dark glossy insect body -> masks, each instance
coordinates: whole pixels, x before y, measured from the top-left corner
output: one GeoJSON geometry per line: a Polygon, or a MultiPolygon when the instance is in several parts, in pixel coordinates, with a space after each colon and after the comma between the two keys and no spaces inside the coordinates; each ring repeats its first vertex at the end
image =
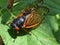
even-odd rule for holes
{"type": "Polygon", "coordinates": [[[23,25],[27,16],[31,13],[29,12],[24,12],[26,13],[22,13],[22,17],[20,14],[17,18],[14,19],[10,25],[11,25],[11,27],[17,30],[19,30],[20,27],[21,29],[23,25]]]}
{"type": "Polygon", "coordinates": [[[17,16],[16,17],[10,24],[12,28],[16,30],[17,32],[20,28],[24,29],[26,28],[30,28],[34,27],[40,23],[43,18],[43,17],[36,13],[34,9],[35,8],[27,8],[29,9],[25,9],[21,12],[23,13],[21,13],[17,16]]]}

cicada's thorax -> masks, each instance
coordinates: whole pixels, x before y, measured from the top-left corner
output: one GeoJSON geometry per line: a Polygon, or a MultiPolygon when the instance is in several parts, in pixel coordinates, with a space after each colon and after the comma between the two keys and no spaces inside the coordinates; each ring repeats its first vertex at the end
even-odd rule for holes
{"type": "Polygon", "coordinates": [[[30,13],[31,12],[27,11],[25,12],[24,12],[22,16],[15,18],[10,25],[11,25],[11,27],[15,29],[16,27],[21,28],[22,28],[23,25],[26,18],[30,13]]]}

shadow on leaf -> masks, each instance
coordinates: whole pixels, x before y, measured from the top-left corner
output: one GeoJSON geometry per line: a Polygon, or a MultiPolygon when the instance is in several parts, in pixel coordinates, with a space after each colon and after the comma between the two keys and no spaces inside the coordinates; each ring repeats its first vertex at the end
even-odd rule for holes
{"type": "Polygon", "coordinates": [[[19,30],[19,33],[16,32],[17,31],[11,28],[11,29],[8,29],[8,31],[11,37],[15,39],[17,38],[17,36],[24,36],[24,35],[27,35],[31,31],[31,29],[26,29],[27,32],[26,32],[22,29],[19,30]],[[27,33],[28,32],[28,33],[27,33]]]}
{"type": "Polygon", "coordinates": [[[16,32],[16,30],[13,29],[12,28],[8,29],[8,32],[13,39],[16,39],[17,38],[17,36],[31,35],[31,34],[29,34],[29,32],[31,32],[32,30],[35,30],[39,25],[37,25],[36,27],[33,28],[25,29],[26,31],[23,30],[22,28],[20,28],[19,33],[16,32]],[[27,31],[27,32],[26,31],[27,31]],[[27,32],[28,32],[28,33],[27,32]]]}
{"type": "Polygon", "coordinates": [[[57,42],[60,43],[60,28],[59,26],[59,30],[56,32],[53,31],[53,33],[55,37],[57,42]]]}

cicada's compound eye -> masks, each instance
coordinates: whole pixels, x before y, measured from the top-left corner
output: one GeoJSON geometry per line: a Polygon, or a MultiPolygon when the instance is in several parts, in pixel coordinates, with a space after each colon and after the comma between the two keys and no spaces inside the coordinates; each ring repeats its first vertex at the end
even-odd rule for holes
{"type": "Polygon", "coordinates": [[[10,25],[14,30],[16,26],[14,23],[11,23],[10,25]]]}

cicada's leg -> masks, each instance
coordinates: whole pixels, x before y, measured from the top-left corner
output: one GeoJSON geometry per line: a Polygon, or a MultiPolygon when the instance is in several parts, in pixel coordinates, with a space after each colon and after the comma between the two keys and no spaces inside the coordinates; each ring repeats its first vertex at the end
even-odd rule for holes
{"type": "Polygon", "coordinates": [[[23,29],[24,31],[30,35],[31,35],[31,32],[29,32],[25,29],[23,29]]]}

